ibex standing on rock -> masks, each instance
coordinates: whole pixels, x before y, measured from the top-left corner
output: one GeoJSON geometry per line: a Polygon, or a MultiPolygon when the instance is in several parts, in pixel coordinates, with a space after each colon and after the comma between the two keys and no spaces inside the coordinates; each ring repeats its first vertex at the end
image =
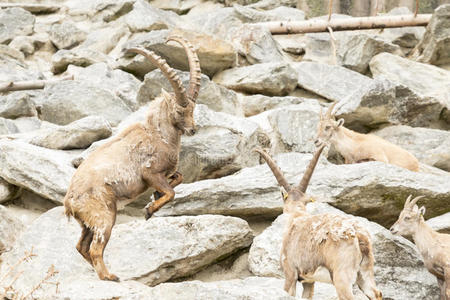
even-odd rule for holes
{"type": "Polygon", "coordinates": [[[325,115],[320,114],[320,121],[318,127],[318,133],[315,143],[317,147],[330,143],[334,145],[336,149],[344,158],[346,164],[357,163],[367,161],[379,161],[405,168],[417,172],[419,169],[419,164],[417,158],[409,152],[377,136],[369,134],[361,134],[344,127],[344,119],[335,120],[335,117],[332,111],[337,102],[335,102],[329,108],[325,115]]]}
{"type": "Polygon", "coordinates": [[[110,141],[97,148],[79,167],[75,172],[64,200],[65,212],[68,217],[73,216],[82,227],[82,233],[76,248],[80,253],[95,269],[100,279],[117,281],[118,277],[108,272],[103,260],[103,254],[116,219],[117,207],[128,204],[151,186],[162,196],[146,208],[147,219],[163,205],[174,198],[174,187],[181,183],[182,175],[177,171],[180,149],[180,140],[183,133],[190,135],[195,134],[195,126],[193,114],[196,99],[200,86],[200,67],[198,58],[191,44],[181,37],[172,37],[167,40],[178,42],[185,48],[190,65],[190,81],[187,93],[175,71],[163,59],[152,52],[144,49],[133,48],[128,50],[143,55],[160,68],[169,81],[174,91],[172,95],[164,91],[150,104],[148,116],[144,124],[137,123],[127,128],[110,141]]]}
{"type": "Polygon", "coordinates": [[[429,272],[436,276],[438,281],[441,292],[440,300],[450,300],[450,235],[435,232],[425,221],[423,217],[425,211],[425,207],[418,208],[417,201],[424,196],[417,197],[411,200],[411,194],[405,202],[404,207],[396,223],[390,229],[392,233],[412,237],[422,256],[426,267],[429,272]]]}
{"type": "Polygon", "coordinates": [[[278,182],[284,189],[283,195],[284,203],[284,213],[289,214],[289,219],[284,233],[280,260],[285,276],[285,282],[284,289],[293,297],[296,293],[296,284],[299,280],[303,286],[302,298],[312,299],[314,292],[314,281],[320,281],[334,284],[340,300],[353,300],[352,286],[355,281],[369,299],[374,300],[382,300],[382,294],[376,287],[373,270],[374,262],[370,237],[369,233],[354,220],[347,217],[331,214],[310,215],[306,210],[306,205],[309,201],[309,197],[305,193],[313,172],[324,146],[323,145],[317,149],[298,186],[294,187],[290,186],[281,171],[268,154],[261,150],[257,150],[266,161],[278,182]]]}

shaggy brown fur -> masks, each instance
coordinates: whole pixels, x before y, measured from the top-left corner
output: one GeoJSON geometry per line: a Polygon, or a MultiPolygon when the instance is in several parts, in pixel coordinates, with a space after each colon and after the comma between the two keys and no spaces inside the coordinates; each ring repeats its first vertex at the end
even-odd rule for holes
{"type": "Polygon", "coordinates": [[[424,205],[419,209],[416,203],[422,196],[417,197],[411,200],[411,194],[406,201],[397,221],[390,229],[392,233],[412,237],[422,256],[427,270],[437,278],[441,293],[440,300],[450,300],[450,235],[435,232],[425,221],[423,217],[425,210],[424,205]]]}
{"type": "Polygon", "coordinates": [[[257,150],[267,162],[278,182],[287,191],[283,194],[284,204],[284,213],[289,214],[289,217],[283,238],[280,260],[285,276],[284,290],[294,297],[296,293],[296,282],[300,281],[303,286],[302,298],[312,299],[314,292],[314,281],[333,283],[335,287],[340,300],[353,299],[352,286],[355,281],[364,293],[372,300],[382,300],[382,294],[376,287],[373,271],[374,261],[369,233],[353,219],[347,217],[331,214],[310,215],[306,211],[306,204],[312,199],[305,194],[310,179],[324,146],[323,144],[315,153],[299,185],[295,187],[289,185],[278,167],[268,154],[261,150],[257,150]]]}
{"type": "Polygon", "coordinates": [[[173,188],[182,182],[182,176],[177,170],[180,148],[180,140],[183,133],[194,134],[195,126],[193,112],[200,83],[200,70],[198,58],[190,43],[179,37],[173,37],[168,40],[179,42],[185,49],[187,54],[191,71],[191,79],[187,93],[174,70],[170,68],[164,60],[152,52],[142,49],[132,48],[130,51],[144,55],[160,68],[171,84],[174,90],[174,94],[169,94],[163,90],[162,95],[151,102],[145,124],[138,123],[130,126],[114,138],[97,149],[83,162],[75,172],[64,200],[65,212],[68,217],[72,216],[78,221],[82,228],[82,234],[76,247],[79,252],[95,269],[100,279],[117,281],[118,277],[108,272],[103,260],[103,253],[111,234],[112,229],[115,223],[118,206],[123,206],[131,202],[151,186],[163,196],[146,207],[146,215],[147,219],[163,205],[173,199],[175,193],[173,188]]]}
{"type": "Polygon", "coordinates": [[[341,126],[345,123],[343,118],[336,121],[334,116],[331,111],[337,103],[335,102],[330,108],[325,116],[320,113],[320,121],[318,127],[318,134],[315,142],[316,146],[330,143],[334,145],[336,149],[344,158],[346,164],[356,163],[368,161],[379,161],[405,168],[417,172],[419,169],[419,164],[417,158],[409,152],[377,136],[369,134],[361,134],[341,126]]]}

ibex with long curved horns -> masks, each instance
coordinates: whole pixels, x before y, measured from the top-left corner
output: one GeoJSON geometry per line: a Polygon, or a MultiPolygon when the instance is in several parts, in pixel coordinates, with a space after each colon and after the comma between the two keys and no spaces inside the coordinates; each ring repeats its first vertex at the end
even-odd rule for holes
{"type": "Polygon", "coordinates": [[[311,215],[306,212],[306,205],[311,199],[305,194],[309,182],[324,146],[324,144],[317,149],[298,186],[290,186],[279,168],[269,155],[263,151],[257,150],[266,161],[278,182],[283,189],[284,213],[289,214],[289,219],[284,233],[280,258],[281,265],[285,275],[285,283],[284,288],[290,295],[295,296],[296,292],[296,282],[300,281],[303,286],[302,298],[312,299],[314,292],[314,282],[319,281],[334,284],[340,300],[354,299],[352,291],[352,286],[355,281],[364,293],[372,300],[382,300],[382,294],[376,287],[373,270],[374,262],[370,237],[369,233],[354,220],[347,217],[331,214],[325,214],[311,215]]]}
{"type": "Polygon", "coordinates": [[[426,223],[423,217],[425,213],[425,206],[419,208],[415,203],[424,196],[417,197],[411,200],[412,196],[410,194],[406,201],[397,221],[390,229],[392,233],[412,237],[423,258],[425,266],[429,272],[433,274],[437,278],[441,293],[440,300],[450,300],[450,235],[436,232],[426,223]]]}
{"type": "Polygon", "coordinates": [[[409,152],[375,135],[358,133],[344,127],[344,119],[335,120],[335,116],[332,111],[337,102],[334,102],[329,108],[325,115],[320,114],[320,119],[317,136],[315,143],[317,148],[323,144],[333,144],[338,152],[343,156],[346,164],[357,163],[367,161],[379,161],[405,168],[414,171],[419,171],[419,164],[417,158],[409,152]]]}
{"type": "Polygon", "coordinates": [[[103,254],[116,219],[117,207],[130,203],[140,194],[152,187],[162,196],[146,208],[147,219],[163,205],[174,198],[174,187],[181,183],[182,175],[177,171],[180,149],[180,140],[183,133],[190,135],[195,134],[195,126],[193,114],[196,99],[200,86],[200,67],[198,58],[191,44],[181,37],[171,37],[167,41],[176,41],[184,47],[188,58],[190,70],[190,83],[186,92],[177,74],[163,59],[152,52],[144,49],[134,48],[128,50],[143,55],[156,65],[168,79],[173,89],[173,94],[163,90],[161,95],[151,102],[145,123],[137,123],[127,128],[110,141],[97,148],[79,167],[73,177],[64,200],[65,212],[68,217],[73,216],[82,227],[82,233],[76,248],[80,253],[95,269],[100,279],[117,281],[118,277],[108,272],[103,260],[103,254]]]}

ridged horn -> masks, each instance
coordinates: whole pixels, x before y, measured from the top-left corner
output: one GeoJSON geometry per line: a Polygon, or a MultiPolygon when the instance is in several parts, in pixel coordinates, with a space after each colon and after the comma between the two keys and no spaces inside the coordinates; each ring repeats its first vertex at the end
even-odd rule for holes
{"type": "Polygon", "coordinates": [[[260,149],[253,149],[253,151],[258,152],[264,159],[270,168],[278,183],[281,186],[288,192],[291,190],[291,187],[285,178],[281,170],[274,161],[269,154],[268,154],[264,151],[260,149]]]}
{"type": "Polygon", "coordinates": [[[200,90],[201,72],[200,66],[199,59],[193,46],[189,41],[179,36],[171,36],[167,38],[167,42],[174,41],[182,45],[186,52],[188,59],[189,66],[190,72],[190,80],[188,89],[187,94],[187,98],[192,101],[195,102],[198,96],[199,90],[200,90]]]}
{"type": "Polygon", "coordinates": [[[188,102],[185,89],[180,79],[173,68],[170,67],[165,60],[156,54],[152,51],[146,49],[140,48],[129,48],[126,52],[131,52],[143,55],[145,57],[160,69],[165,76],[168,80],[175,94],[177,101],[180,106],[185,107],[188,105],[188,102]]]}
{"type": "Polygon", "coordinates": [[[422,198],[426,197],[422,195],[417,197],[416,197],[410,201],[409,206],[410,208],[414,207],[414,206],[417,202],[419,200],[422,198]]]}
{"type": "Polygon", "coordinates": [[[411,193],[407,198],[404,204],[405,209],[406,208],[409,207],[409,204],[412,197],[411,193]]]}
{"type": "Polygon", "coordinates": [[[332,112],[337,103],[338,102],[333,102],[329,107],[326,113],[327,118],[331,118],[333,116],[332,112]]]}
{"type": "Polygon", "coordinates": [[[305,171],[305,172],[298,186],[298,188],[301,192],[305,193],[315,168],[317,164],[319,158],[323,150],[326,145],[324,144],[317,148],[317,149],[312,158],[308,166],[305,171]]]}

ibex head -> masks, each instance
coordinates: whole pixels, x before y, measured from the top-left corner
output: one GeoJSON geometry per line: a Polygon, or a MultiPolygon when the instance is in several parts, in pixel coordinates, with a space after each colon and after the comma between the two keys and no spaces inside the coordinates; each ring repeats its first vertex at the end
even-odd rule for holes
{"type": "Polygon", "coordinates": [[[335,120],[335,116],[332,112],[337,102],[334,102],[328,109],[326,113],[322,115],[322,108],[320,114],[320,120],[318,126],[318,131],[317,136],[315,142],[316,147],[320,147],[322,145],[327,145],[333,137],[337,129],[344,124],[344,119],[335,120]]]}
{"type": "Polygon", "coordinates": [[[394,234],[399,234],[405,236],[410,236],[416,231],[423,216],[426,210],[424,206],[419,208],[416,204],[418,200],[425,196],[419,196],[411,200],[412,196],[410,194],[405,203],[402,211],[400,214],[398,219],[394,225],[389,230],[394,234]]]}
{"type": "Polygon", "coordinates": [[[281,187],[282,192],[282,196],[284,203],[284,212],[287,213],[293,212],[297,210],[305,210],[307,203],[314,201],[313,198],[306,195],[306,190],[312,175],[321,153],[324,148],[324,145],[317,149],[304,174],[298,186],[293,186],[289,185],[282,172],[271,157],[264,151],[260,149],[253,149],[257,152],[262,156],[269,166],[276,179],[278,183],[281,187]]]}
{"type": "Polygon", "coordinates": [[[187,93],[175,70],[169,66],[165,60],[153,52],[142,48],[131,48],[127,51],[143,55],[159,68],[168,80],[172,87],[174,93],[169,93],[162,89],[162,96],[168,107],[169,112],[168,119],[172,122],[173,126],[177,128],[187,135],[193,135],[196,130],[194,118],[193,114],[196,100],[200,89],[201,71],[198,57],[192,44],[182,37],[176,36],[172,36],[167,39],[167,42],[172,41],[179,43],[185,49],[188,59],[190,71],[190,80],[187,93]]]}

